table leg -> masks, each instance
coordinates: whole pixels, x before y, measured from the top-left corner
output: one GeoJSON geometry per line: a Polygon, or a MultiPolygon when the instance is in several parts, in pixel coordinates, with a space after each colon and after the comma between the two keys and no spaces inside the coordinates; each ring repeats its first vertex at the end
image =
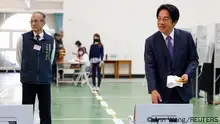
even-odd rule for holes
{"type": "Polygon", "coordinates": [[[133,63],[129,62],[129,78],[132,78],[131,70],[132,66],[132,64],[133,63]]]}
{"type": "Polygon", "coordinates": [[[116,78],[119,78],[119,71],[120,69],[119,70],[120,66],[119,68],[120,64],[120,63],[116,61],[116,78]]]}
{"type": "Polygon", "coordinates": [[[81,77],[81,72],[79,72],[75,81],[74,82],[75,87],[80,81],[79,81],[81,77]]]}
{"type": "Polygon", "coordinates": [[[88,76],[86,70],[84,73],[84,76],[86,80],[86,84],[89,85],[89,81],[88,76]]]}
{"type": "Polygon", "coordinates": [[[56,85],[58,86],[59,81],[57,80],[59,79],[58,76],[58,72],[59,66],[60,65],[56,64],[57,68],[56,69],[56,85]]]}
{"type": "Polygon", "coordinates": [[[104,71],[105,67],[105,63],[102,68],[102,77],[104,80],[105,69],[104,71]]]}

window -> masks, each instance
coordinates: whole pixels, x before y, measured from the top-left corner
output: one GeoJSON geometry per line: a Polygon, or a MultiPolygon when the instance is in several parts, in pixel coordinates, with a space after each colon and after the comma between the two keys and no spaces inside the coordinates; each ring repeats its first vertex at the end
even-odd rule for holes
{"type": "MultiPolygon", "coordinates": [[[[22,33],[27,31],[31,30],[30,23],[29,23],[31,16],[31,14],[27,14],[24,13],[20,14],[16,14],[10,17],[5,21],[1,27],[1,30],[8,29],[6,30],[11,30],[13,33],[12,38],[13,41],[11,42],[12,44],[11,46],[14,48],[16,48],[16,45],[18,37],[22,34],[22,33]],[[16,30],[20,30],[24,32],[22,32],[13,32],[13,29],[14,31],[16,30]]],[[[0,32],[0,38],[1,36],[0,43],[0,48],[10,48],[10,34],[9,32],[0,32]]],[[[44,30],[49,31],[49,28],[46,24],[44,27],[44,30]]]]}
{"type": "Polygon", "coordinates": [[[25,32],[13,32],[13,36],[12,34],[13,38],[12,41],[13,39],[13,48],[16,48],[17,43],[18,39],[21,35],[21,34],[25,32]]]}
{"type": "MultiPolygon", "coordinates": [[[[16,47],[17,41],[20,35],[24,32],[30,31],[31,29],[30,24],[29,22],[31,18],[31,14],[19,13],[20,14],[16,14],[10,17],[5,21],[1,27],[0,32],[0,66],[4,66],[13,65],[17,63],[16,58],[16,47]]],[[[46,25],[45,24],[44,29],[47,33],[49,30],[48,26],[46,25]]]]}
{"type": "Polygon", "coordinates": [[[2,56],[2,60],[3,58],[5,60],[3,64],[4,64],[4,66],[12,65],[17,63],[16,60],[16,51],[0,51],[1,56],[0,57],[2,56]]]}
{"type": "Polygon", "coordinates": [[[10,46],[10,33],[8,32],[0,32],[0,48],[9,48],[10,46]]]}
{"type": "MultiPolygon", "coordinates": [[[[20,14],[16,14],[7,19],[1,27],[1,29],[5,29],[18,30],[24,30],[28,31],[31,30],[30,24],[29,22],[31,18],[31,14],[28,14],[22,13],[20,14]]],[[[46,24],[44,27],[45,30],[49,30],[48,26],[46,24]]]]}

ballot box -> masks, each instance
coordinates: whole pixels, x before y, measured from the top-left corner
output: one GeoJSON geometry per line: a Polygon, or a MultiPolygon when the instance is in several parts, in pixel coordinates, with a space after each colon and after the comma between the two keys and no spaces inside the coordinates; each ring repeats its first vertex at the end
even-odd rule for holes
{"type": "Polygon", "coordinates": [[[0,124],[33,124],[34,122],[33,109],[33,105],[0,105],[0,124]]]}
{"type": "Polygon", "coordinates": [[[191,104],[136,104],[134,110],[134,115],[128,117],[128,123],[131,124],[182,124],[184,123],[191,124],[193,123],[191,119],[193,116],[193,105],[191,104]]]}

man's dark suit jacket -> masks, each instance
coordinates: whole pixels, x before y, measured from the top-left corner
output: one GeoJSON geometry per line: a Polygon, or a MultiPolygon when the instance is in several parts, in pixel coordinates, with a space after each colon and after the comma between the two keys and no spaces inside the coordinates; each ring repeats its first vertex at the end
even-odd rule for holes
{"type": "Polygon", "coordinates": [[[193,77],[195,73],[196,69],[198,65],[198,56],[195,44],[191,34],[188,32],[174,28],[174,39],[173,56],[173,60],[166,45],[166,43],[163,37],[161,32],[157,32],[148,38],[146,39],[145,48],[144,58],[145,60],[145,69],[148,85],[148,90],[150,94],[152,90],[157,90],[161,96],[163,102],[167,102],[168,101],[171,94],[172,90],[166,86],[167,80],[167,76],[170,75],[175,75],[180,77],[184,74],[188,74],[188,83],[184,84],[183,87],[177,87],[177,91],[184,101],[189,101],[192,97],[192,85],[191,80],[193,77]]]}

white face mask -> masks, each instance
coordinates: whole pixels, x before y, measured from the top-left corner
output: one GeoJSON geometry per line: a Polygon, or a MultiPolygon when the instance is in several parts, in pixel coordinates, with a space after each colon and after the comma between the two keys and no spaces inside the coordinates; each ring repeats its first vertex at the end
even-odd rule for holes
{"type": "Polygon", "coordinates": [[[79,55],[82,55],[84,53],[81,51],[80,50],[79,55]]]}

